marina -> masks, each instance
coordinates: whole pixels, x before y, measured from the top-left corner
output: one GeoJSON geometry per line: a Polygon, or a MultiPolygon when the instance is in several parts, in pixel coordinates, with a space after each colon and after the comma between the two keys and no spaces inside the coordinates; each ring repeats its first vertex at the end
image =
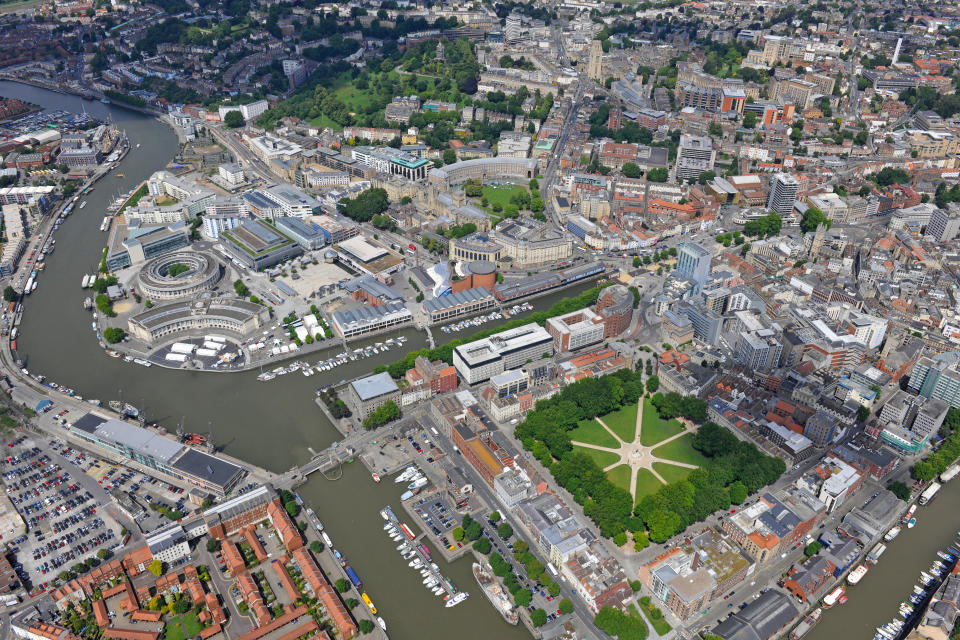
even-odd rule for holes
{"type": "Polygon", "coordinates": [[[472,327],[478,327],[488,322],[495,320],[508,319],[521,313],[532,311],[534,307],[530,302],[525,302],[509,308],[505,308],[497,311],[441,326],[440,328],[444,333],[459,332],[472,327]]]}
{"type": "MultiPolygon", "coordinates": [[[[371,357],[380,353],[388,352],[393,348],[402,346],[407,340],[407,336],[399,336],[395,338],[391,338],[383,342],[378,342],[371,346],[353,349],[352,351],[343,351],[331,358],[319,360],[314,366],[300,360],[259,374],[257,380],[266,382],[287,374],[300,371],[304,377],[309,377],[317,373],[329,371],[348,363],[371,357]]],[[[273,348],[273,355],[281,355],[294,352],[296,345],[287,345],[279,346],[278,340],[273,348]]],[[[265,348],[265,344],[260,341],[246,347],[251,351],[256,351],[265,348]]]]}
{"type": "MultiPolygon", "coordinates": [[[[439,566],[434,562],[426,545],[418,542],[420,536],[415,535],[409,527],[398,519],[390,506],[386,506],[379,512],[385,523],[383,528],[387,535],[395,542],[399,542],[396,549],[404,560],[408,562],[409,567],[420,573],[424,587],[435,596],[442,597],[445,603],[445,607],[454,607],[468,598],[469,592],[459,591],[451,580],[441,574],[439,566]]],[[[427,480],[421,476],[424,485],[427,480]]]]}

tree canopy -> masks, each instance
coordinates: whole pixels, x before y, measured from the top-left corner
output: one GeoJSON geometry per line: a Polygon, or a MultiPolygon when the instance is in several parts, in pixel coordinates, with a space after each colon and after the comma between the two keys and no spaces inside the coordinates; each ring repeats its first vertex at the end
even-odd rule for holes
{"type": "Polygon", "coordinates": [[[368,222],[376,215],[380,214],[389,207],[389,200],[386,190],[379,188],[372,188],[360,194],[354,198],[346,198],[338,204],[338,211],[344,215],[358,222],[368,222]]]}

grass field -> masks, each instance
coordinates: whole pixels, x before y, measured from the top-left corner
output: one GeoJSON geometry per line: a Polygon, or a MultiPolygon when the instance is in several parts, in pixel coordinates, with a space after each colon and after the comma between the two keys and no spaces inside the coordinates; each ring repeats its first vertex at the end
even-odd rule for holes
{"type": "Polygon", "coordinates": [[[344,128],[332,120],[323,113],[319,117],[315,118],[309,122],[310,125],[316,127],[323,129],[324,128],[330,128],[336,131],[340,131],[344,128]]]}
{"type": "Polygon", "coordinates": [[[180,616],[173,616],[167,619],[166,623],[163,630],[163,640],[184,640],[188,638],[196,637],[203,628],[192,611],[180,616]]]}
{"type": "Polygon", "coordinates": [[[683,431],[684,429],[683,425],[675,419],[665,420],[659,417],[655,407],[651,404],[649,400],[645,398],[644,403],[644,410],[642,419],[641,438],[641,444],[645,446],[651,446],[683,431]]]}
{"type": "Polygon", "coordinates": [[[629,492],[630,490],[631,469],[629,465],[624,464],[613,468],[607,472],[607,476],[613,484],[624,489],[629,492]]]}
{"type": "Polygon", "coordinates": [[[631,442],[635,439],[637,412],[638,407],[635,404],[626,406],[615,412],[606,415],[601,418],[605,424],[625,442],[631,442]]]}
{"type": "Polygon", "coordinates": [[[654,470],[669,483],[677,482],[686,478],[693,470],[685,467],[681,467],[667,463],[659,462],[655,462],[653,465],[654,470]]]}
{"type": "Polygon", "coordinates": [[[620,457],[618,454],[610,452],[596,450],[584,447],[580,447],[574,446],[574,450],[584,453],[593,459],[601,469],[611,465],[619,461],[620,457]]]}
{"type": "Polygon", "coordinates": [[[488,185],[482,187],[483,196],[487,198],[490,208],[494,205],[498,204],[505,209],[507,205],[511,204],[510,200],[513,195],[519,193],[523,193],[527,191],[525,187],[518,185],[506,185],[494,186],[488,185]]]}
{"type": "Polygon", "coordinates": [[[634,606],[639,608],[644,614],[649,622],[654,628],[658,635],[663,636],[670,632],[672,629],[671,625],[662,617],[657,620],[654,620],[650,613],[653,609],[658,609],[652,602],[647,608],[640,603],[635,603],[634,606]]]}
{"type": "Polygon", "coordinates": [[[569,433],[571,440],[596,445],[613,448],[619,447],[619,444],[614,437],[595,420],[583,420],[578,425],[578,427],[569,433]]]}
{"type": "Polygon", "coordinates": [[[659,458],[673,460],[680,462],[702,466],[706,464],[708,460],[701,454],[692,447],[693,433],[683,436],[652,450],[653,455],[659,458]]]}
{"type": "Polygon", "coordinates": [[[639,501],[639,499],[660,489],[663,485],[648,469],[640,469],[638,472],[635,500],[639,501]]]}

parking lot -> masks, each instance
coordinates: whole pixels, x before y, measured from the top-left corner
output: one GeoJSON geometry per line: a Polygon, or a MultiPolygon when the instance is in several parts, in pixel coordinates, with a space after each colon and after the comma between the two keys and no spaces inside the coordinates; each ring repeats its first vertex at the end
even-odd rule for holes
{"type": "Polygon", "coordinates": [[[119,544],[119,525],[102,509],[107,498],[81,470],[86,461],[84,455],[54,441],[40,442],[22,435],[13,440],[5,440],[0,465],[6,494],[26,525],[26,531],[7,541],[13,556],[14,566],[24,584],[32,588],[45,588],[61,572],[70,570],[81,561],[94,565],[110,552],[106,550],[119,544]]]}

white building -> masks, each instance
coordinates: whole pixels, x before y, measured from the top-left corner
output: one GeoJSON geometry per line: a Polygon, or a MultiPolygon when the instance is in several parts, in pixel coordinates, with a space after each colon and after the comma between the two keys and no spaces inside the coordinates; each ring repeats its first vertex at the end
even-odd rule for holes
{"type": "Polygon", "coordinates": [[[238,111],[243,117],[245,121],[249,121],[258,117],[268,110],[268,104],[266,100],[259,100],[248,104],[232,106],[219,106],[219,119],[223,121],[226,115],[232,111],[238,111]]]}
{"type": "Polygon", "coordinates": [[[220,177],[226,182],[233,186],[237,186],[243,183],[245,180],[244,172],[238,163],[227,163],[219,165],[218,170],[220,177]]]}
{"type": "Polygon", "coordinates": [[[553,338],[545,329],[534,323],[530,323],[468,344],[459,346],[454,349],[454,365],[462,379],[471,385],[483,382],[500,373],[521,366],[529,360],[535,360],[554,353],[553,338]]]}
{"type": "Polygon", "coordinates": [[[172,564],[190,555],[190,549],[185,531],[179,523],[174,523],[155,531],[146,538],[146,542],[154,559],[168,564],[172,564]]]}

